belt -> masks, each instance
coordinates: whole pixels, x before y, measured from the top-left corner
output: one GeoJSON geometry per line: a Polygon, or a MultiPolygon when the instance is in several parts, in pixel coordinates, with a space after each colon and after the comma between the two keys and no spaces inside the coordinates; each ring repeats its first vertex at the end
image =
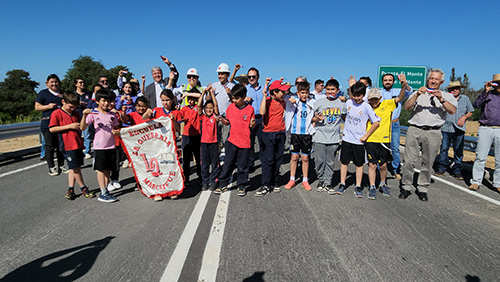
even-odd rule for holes
{"type": "Polygon", "coordinates": [[[255,116],[256,120],[258,118],[262,118],[262,115],[260,114],[256,114],[255,116]]]}
{"type": "Polygon", "coordinates": [[[45,120],[49,120],[50,119],[50,115],[49,117],[43,117],[40,119],[45,120]]]}
{"type": "Polygon", "coordinates": [[[410,125],[418,128],[424,130],[437,130],[441,129],[441,126],[419,126],[410,124],[410,125]]]}

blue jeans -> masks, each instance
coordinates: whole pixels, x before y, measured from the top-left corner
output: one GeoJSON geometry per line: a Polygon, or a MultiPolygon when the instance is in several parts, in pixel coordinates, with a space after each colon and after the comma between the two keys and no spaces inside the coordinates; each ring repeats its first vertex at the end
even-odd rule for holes
{"type": "Polygon", "coordinates": [[[400,125],[399,121],[395,121],[397,122],[392,123],[391,145],[391,149],[393,160],[391,164],[393,169],[393,172],[396,173],[401,174],[401,159],[399,145],[400,147],[400,125]]]}
{"type": "Polygon", "coordinates": [[[465,132],[457,129],[453,133],[449,132],[442,132],[443,137],[441,145],[440,152],[436,159],[437,172],[442,172],[446,171],[450,164],[448,156],[448,150],[453,142],[454,157],[453,159],[452,174],[457,175],[461,175],[462,163],[463,158],[464,136],[465,132]]]}
{"type": "Polygon", "coordinates": [[[84,145],[85,147],[84,152],[85,154],[89,154],[90,153],[91,145],[92,139],[93,141],[92,135],[91,126],[88,126],[83,132],[84,141],[84,145]]]}
{"type": "Polygon", "coordinates": [[[492,144],[494,144],[495,164],[495,168],[493,178],[493,187],[500,187],[500,128],[496,128],[483,126],[480,126],[478,132],[478,136],[476,152],[476,158],[473,167],[471,184],[476,184],[480,186],[482,183],[484,171],[486,160],[492,144]]]}

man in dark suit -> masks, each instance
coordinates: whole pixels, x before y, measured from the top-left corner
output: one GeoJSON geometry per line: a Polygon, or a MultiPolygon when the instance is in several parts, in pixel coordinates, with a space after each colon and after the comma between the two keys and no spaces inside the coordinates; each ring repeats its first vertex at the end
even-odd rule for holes
{"type": "MultiPolygon", "coordinates": [[[[161,68],[157,66],[152,68],[152,75],[154,82],[150,84],[146,87],[144,92],[144,96],[149,100],[151,108],[160,107],[162,106],[160,96],[162,90],[165,89],[169,81],[168,75],[164,80],[163,77],[163,73],[161,68]]],[[[160,56],[163,61],[167,64],[170,69],[175,75],[173,83],[174,88],[178,79],[178,72],[174,64],[169,61],[165,56],[160,56]]]]}

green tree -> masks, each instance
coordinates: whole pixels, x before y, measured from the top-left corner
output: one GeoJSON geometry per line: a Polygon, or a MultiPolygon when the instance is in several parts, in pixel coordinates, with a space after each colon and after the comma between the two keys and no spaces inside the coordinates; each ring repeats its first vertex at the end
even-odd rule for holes
{"type": "Polygon", "coordinates": [[[107,71],[102,63],[89,56],[84,56],[80,55],[78,58],[72,61],[72,65],[65,74],[64,78],[61,83],[61,87],[66,90],[75,90],[74,85],[74,79],[81,78],[85,80],[86,84],[87,91],[91,90],[92,85],[97,84],[100,75],[107,75],[107,71]]]}
{"type": "MultiPolygon", "coordinates": [[[[464,73],[463,76],[457,76],[455,70],[454,66],[451,70],[450,79],[450,81],[460,81],[461,83],[464,87],[461,91],[461,94],[468,96],[472,103],[473,102],[477,99],[477,98],[481,92],[481,90],[474,90],[470,85],[469,77],[468,77],[467,73],[464,73]]],[[[473,115],[471,119],[475,121],[479,120],[480,114],[480,109],[475,109],[473,115]]]]}
{"type": "Polygon", "coordinates": [[[37,94],[35,89],[39,84],[38,82],[31,80],[29,72],[21,69],[14,69],[6,73],[6,77],[4,81],[0,82],[0,102],[0,122],[2,123],[11,122],[17,120],[33,120],[40,117],[40,113],[34,110],[34,106],[37,94]]]}

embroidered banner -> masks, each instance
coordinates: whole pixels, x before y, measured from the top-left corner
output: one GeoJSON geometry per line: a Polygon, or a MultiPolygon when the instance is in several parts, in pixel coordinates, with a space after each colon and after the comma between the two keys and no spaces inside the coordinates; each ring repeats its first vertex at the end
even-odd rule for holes
{"type": "Polygon", "coordinates": [[[139,188],[143,194],[150,198],[159,195],[163,197],[181,194],[184,187],[183,177],[180,164],[178,160],[177,151],[172,120],[167,117],[160,117],[160,118],[130,127],[122,128],[120,134],[122,139],[123,147],[131,163],[139,188]]]}

